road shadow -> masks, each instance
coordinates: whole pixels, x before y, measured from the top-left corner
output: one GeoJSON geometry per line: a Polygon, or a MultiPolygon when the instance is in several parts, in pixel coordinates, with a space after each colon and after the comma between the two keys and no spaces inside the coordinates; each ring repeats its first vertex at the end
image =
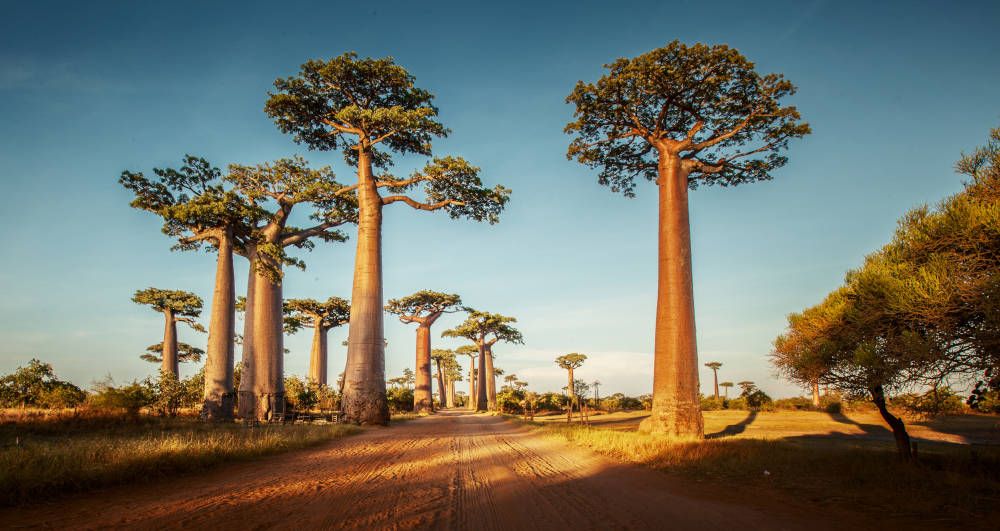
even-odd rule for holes
{"type": "Polygon", "coordinates": [[[865,424],[856,421],[839,412],[828,412],[827,413],[830,417],[833,420],[840,423],[856,426],[866,433],[867,436],[883,438],[892,438],[892,432],[884,426],[872,424],[865,424]]]}
{"type": "Polygon", "coordinates": [[[706,439],[715,439],[732,436],[742,433],[746,430],[746,427],[753,423],[759,413],[756,411],[750,411],[744,419],[735,424],[728,425],[720,431],[704,435],[706,439]]]}

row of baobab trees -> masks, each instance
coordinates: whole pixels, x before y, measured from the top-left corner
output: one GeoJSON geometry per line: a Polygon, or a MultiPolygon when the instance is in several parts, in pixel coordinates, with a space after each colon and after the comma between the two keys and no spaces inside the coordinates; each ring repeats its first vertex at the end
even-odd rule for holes
{"type": "MultiPolygon", "coordinates": [[[[207,245],[219,253],[207,348],[205,408],[208,418],[226,418],[231,410],[234,324],[233,254],[243,256],[251,263],[242,362],[245,368],[239,392],[258,419],[269,420],[282,402],[282,267],[303,265],[285,252],[291,247],[310,248],[317,241],[344,241],[341,225],[357,223],[357,245],[350,310],[347,361],[342,407],[347,421],[382,424],[389,420],[385,394],[381,238],[382,207],[400,202],[422,211],[445,210],[451,217],[496,223],[511,194],[504,186],[484,187],[477,168],[460,157],[434,157],[423,169],[403,178],[388,173],[395,155],[431,156],[431,140],[448,135],[429,92],[414,85],[414,77],[391,58],[371,59],[348,53],[331,59],[307,61],[294,76],[276,80],[264,108],[279,129],[313,150],[340,150],[357,175],[356,183],[339,184],[329,168],[311,168],[299,157],[254,166],[230,165],[225,175],[202,159],[188,157],[180,170],[156,170],[157,180],[126,171],[120,181],[137,195],[132,205],[163,216],[165,233],[178,238],[178,248],[187,249],[207,245]],[[310,205],[315,225],[304,228],[288,226],[289,214],[297,205],[310,205]],[[422,185],[422,199],[408,192],[422,185]]],[[[658,284],[654,339],[653,410],[642,429],[673,436],[702,437],[703,425],[700,412],[687,193],[700,184],[730,186],[767,179],[788,161],[782,154],[790,141],[810,133],[795,107],[783,102],[796,88],[779,74],[758,74],[753,63],[730,47],[675,42],[636,57],[616,59],[595,83],[578,82],[565,101],[574,106],[574,120],[564,128],[572,137],[566,157],[599,171],[598,182],[633,198],[639,179],[654,182],[659,189],[658,284]]],[[[496,316],[471,312],[484,322],[496,322],[496,316]]],[[[479,335],[479,351],[490,341],[479,335]]],[[[480,353],[480,366],[491,362],[480,353]]]]}

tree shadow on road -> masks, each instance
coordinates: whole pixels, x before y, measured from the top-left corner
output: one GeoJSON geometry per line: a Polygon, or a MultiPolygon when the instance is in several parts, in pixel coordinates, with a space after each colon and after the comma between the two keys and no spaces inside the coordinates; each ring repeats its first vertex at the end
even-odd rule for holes
{"type": "Polygon", "coordinates": [[[744,419],[735,424],[728,425],[720,431],[704,435],[706,439],[715,439],[732,436],[745,432],[747,426],[754,422],[758,414],[758,411],[750,411],[744,419]]]}
{"type": "Polygon", "coordinates": [[[864,424],[856,421],[839,412],[826,412],[830,417],[837,422],[856,426],[866,433],[866,435],[881,438],[892,438],[892,433],[890,430],[883,426],[872,424],[864,424]]]}

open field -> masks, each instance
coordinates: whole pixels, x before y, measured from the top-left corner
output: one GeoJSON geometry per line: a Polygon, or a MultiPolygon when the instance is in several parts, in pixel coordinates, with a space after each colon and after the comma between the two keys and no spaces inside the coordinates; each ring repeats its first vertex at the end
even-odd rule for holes
{"type": "Polygon", "coordinates": [[[877,414],[856,411],[846,415],[792,411],[755,413],[743,411],[705,411],[706,442],[700,443],[673,443],[634,431],[646,412],[618,413],[591,417],[591,427],[565,423],[565,417],[538,417],[533,424],[540,434],[582,446],[622,462],[639,464],[697,481],[730,485],[768,496],[777,491],[820,506],[835,506],[877,518],[894,517],[914,519],[932,527],[962,526],[978,528],[985,519],[996,518],[1000,496],[1000,438],[997,425],[1000,418],[993,416],[961,416],[913,422],[911,432],[920,443],[920,462],[913,467],[896,461],[891,433],[879,424],[877,414]]]}
{"type": "Polygon", "coordinates": [[[248,428],[235,424],[219,425],[205,424],[194,418],[123,417],[118,415],[27,415],[5,413],[0,428],[0,504],[15,504],[54,495],[116,484],[157,479],[173,473],[199,471],[223,462],[250,458],[313,445],[357,431],[354,426],[334,425],[297,425],[248,428]]]}

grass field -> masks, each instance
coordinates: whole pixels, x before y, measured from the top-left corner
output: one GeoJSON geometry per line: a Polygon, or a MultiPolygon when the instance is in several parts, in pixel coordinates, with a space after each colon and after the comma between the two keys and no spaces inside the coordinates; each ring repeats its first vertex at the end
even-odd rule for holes
{"type": "Polygon", "coordinates": [[[0,504],[15,504],[57,494],[115,484],[152,479],[175,473],[201,470],[222,462],[245,459],[305,447],[358,431],[357,427],[341,425],[280,425],[248,428],[237,424],[211,425],[202,423],[195,418],[124,417],[119,415],[81,413],[57,415],[8,411],[0,415],[0,504]]]}
{"type": "Polygon", "coordinates": [[[618,413],[591,417],[591,425],[567,424],[564,417],[538,417],[531,425],[546,435],[570,441],[623,462],[631,462],[696,479],[724,483],[743,496],[765,496],[770,489],[817,504],[869,512],[875,515],[924,522],[932,527],[961,525],[978,528],[1000,515],[1000,418],[988,416],[961,416],[909,423],[920,445],[920,459],[916,465],[906,465],[896,460],[891,435],[880,423],[878,415],[865,412],[833,415],[818,412],[790,411],[753,413],[744,411],[705,411],[705,431],[709,438],[702,443],[678,443],[634,431],[646,412],[618,413]]]}

